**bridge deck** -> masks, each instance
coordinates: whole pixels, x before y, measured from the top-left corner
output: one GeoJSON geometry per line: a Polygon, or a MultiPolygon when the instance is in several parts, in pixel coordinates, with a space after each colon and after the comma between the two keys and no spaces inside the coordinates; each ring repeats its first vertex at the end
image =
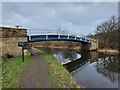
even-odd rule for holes
{"type": "Polygon", "coordinates": [[[74,36],[70,35],[72,36],[68,35],[29,35],[29,42],[33,42],[44,41],[73,41],[77,42],[86,43],[90,44],[91,43],[90,40],[84,37],[74,36]]]}

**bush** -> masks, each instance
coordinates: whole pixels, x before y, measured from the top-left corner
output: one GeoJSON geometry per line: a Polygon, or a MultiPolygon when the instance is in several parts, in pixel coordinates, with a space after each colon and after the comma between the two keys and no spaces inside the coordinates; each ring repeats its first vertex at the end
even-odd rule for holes
{"type": "Polygon", "coordinates": [[[15,56],[8,54],[10,53],[7,53],[3,56],[2,57],[3,60],[13,58],[15,56]]]}

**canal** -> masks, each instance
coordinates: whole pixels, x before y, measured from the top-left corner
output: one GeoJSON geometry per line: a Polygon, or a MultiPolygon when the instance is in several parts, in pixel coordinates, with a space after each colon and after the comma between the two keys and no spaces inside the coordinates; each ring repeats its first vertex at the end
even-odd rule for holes
{"type": "Polygon", "coordinates": [[[64,66],[75,79],[75,80],[78,84],[84,86],[82,87],[91,88],[118,88],[119,86],[118,80],[120,77],[119,75],[120,73],[118,69],[120,68],[119,63],[120,62],[119,59],[118,55],[114,56],[110,55],[106,55],[101,53],[95,52],[79,51],[73,51],[66,49],[56,49],[42,48],[38,48],[40,49],[50,54],[51,54],[56,57],[59,62],[64,66]]]}

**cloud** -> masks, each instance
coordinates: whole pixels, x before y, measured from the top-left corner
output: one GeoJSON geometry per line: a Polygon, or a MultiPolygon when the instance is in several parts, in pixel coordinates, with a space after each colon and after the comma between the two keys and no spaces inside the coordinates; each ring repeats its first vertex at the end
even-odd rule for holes
{"type": "Polygon", "coordinates": [[[21,15],[22,14],[17,13],[13,12],[15,13],[12,13],[12,17],[11,17],[16,23],[18,21],[22,23],[28,23],[29,21],[29,20],[21,15]]]}
{"type": "Polygon", "coordinates": [[[30,22],[30,20],[25,17],[24,17],[18,13],[11,13],[11,16],[8,16],[10,17],[2,21],[2,24],[9,25],[15,25],[20,24],[24,25],[30,22]]]}
{"type": "Polygon", "coordinates": [[[2,0],[2,2],[118,2],[120,0],[2,0]]]}
{"type": "Polygon", "coordinates": [[[20,24],[29,29],[34,29],[31,31],[36,32],[42,31],[37,29],[39,29],[46,28],[51,30],[52,29],[56,30],[60,27],[64,29],[68,29],[69,31],[70,32],[80,34],[84,34],[84,35],[91,32],[92,34],[95,30],[97,25],[101,23],[105,20],[109,19],[113,14],[117,15],[118,10],[117,9],[117,3],[115,2],[77,2],[59,2],[61,3],[55,2],[12,2],[4,2],[2,8],[3,6],[2,13],[3,17],[2,22],[3,20],[3,24],[12,25],[20,24]],[[35,30],[36,29],[38,30],[35,30]]]}

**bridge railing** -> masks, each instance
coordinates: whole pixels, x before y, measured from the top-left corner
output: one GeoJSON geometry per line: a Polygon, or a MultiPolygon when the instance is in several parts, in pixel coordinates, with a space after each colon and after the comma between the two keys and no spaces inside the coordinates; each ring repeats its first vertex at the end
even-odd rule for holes
{"type": "Polygon", "coordinates": [[[30,35],[36,35],[37,34],[42,35],[46,34],[44,35],[48,34],[48,35],[52,34],[56,34],[59,35],[57,34],[66,35],[78,36],[82,36],[85,37],[81,34],[76,32],[74,32],[63,30],[55,30],[41,29],[28,29],[28,30],[27,34],[30,35]]]}
{"type": "Polygon", "coordinates": [[[62,30],[55,30],[41,29],[28,29],[28,36],[37,35],[63,35],[72,36],[84,38],[84,39],[92,41],[91,40],[91,39],[82,35],[79,35],[79,33],[75,34],[77,33],[71,32],[70,32],[62,30]]]}

